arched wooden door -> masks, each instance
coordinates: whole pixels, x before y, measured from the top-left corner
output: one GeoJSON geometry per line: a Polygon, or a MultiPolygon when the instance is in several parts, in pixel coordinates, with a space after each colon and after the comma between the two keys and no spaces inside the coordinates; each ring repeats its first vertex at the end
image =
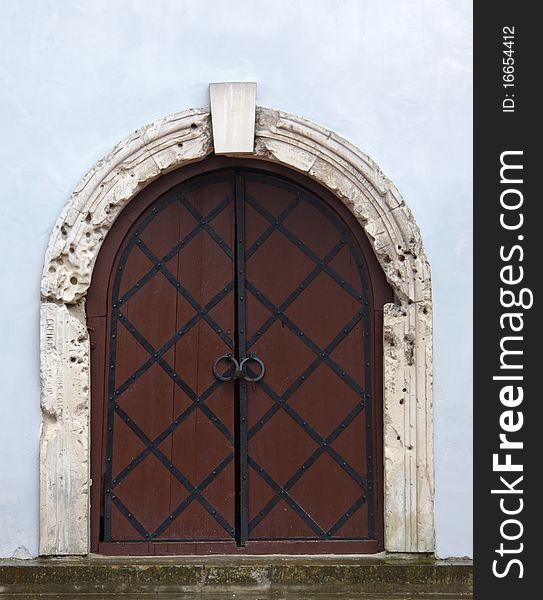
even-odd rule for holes
{"type": "Polygon", "coordinates": [[[377,552],[383,548],[382,468],[382,305],[393,298],[362,229],[340,203],[313,183],[277,167],[258,168],[258,163],[211,159],[160,180],[131,202],[106,240],[93,276],[88,306],[92,345],[92,550],[104,554],[174,554],[224,552],[270,553],[377,552]]]}

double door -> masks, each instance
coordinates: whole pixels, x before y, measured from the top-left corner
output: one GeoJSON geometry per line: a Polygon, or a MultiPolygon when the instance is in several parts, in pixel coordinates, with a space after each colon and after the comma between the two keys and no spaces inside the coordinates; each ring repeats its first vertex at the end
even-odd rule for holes
{"type": "Polygon", "coordinates": [[[105,332],[104,391],[100,459],[101,477],[99,550],[104,553],[143,554],[226,552],[375,552],[381,548],[379,370],[379,308],[360,234],[322,196],[290,179],[248,168],[221,170],[189,179],[156,198],[134,221],[119,247],[110,275],[105,332]]]}

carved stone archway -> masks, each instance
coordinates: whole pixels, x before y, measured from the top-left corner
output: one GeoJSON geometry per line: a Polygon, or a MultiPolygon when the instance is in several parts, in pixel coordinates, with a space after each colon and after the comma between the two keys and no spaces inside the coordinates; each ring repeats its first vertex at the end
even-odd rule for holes
{"type": "MultiPolygon", "coordinates": [[[[210,109],[197,109],[178,113],[137,130],[97,163],[76,188],[57,221],[47,248],[41,287],[41,400],[42,422],[40,449],[40,554],[45,555],[81,555],[89,552],[90,428],[89,342],[86,324],[85,299],[101,244],[118,216],[136,194],[161,175],[207,156],[214,150],[210,109]]],[[[384,455],[385,547],[390,552],[432,552],[434,548],[433,495],[432,378],[432,305],[430,271],[418,227],[398,191],[368,156],[334,133],[308,120],[280,111],[257,107],[252,158],[277,162],[308,175],[335,194],[357,218],[369,238],[376,255],[396,296],[396,303],[384,305],[384,455]]]]}

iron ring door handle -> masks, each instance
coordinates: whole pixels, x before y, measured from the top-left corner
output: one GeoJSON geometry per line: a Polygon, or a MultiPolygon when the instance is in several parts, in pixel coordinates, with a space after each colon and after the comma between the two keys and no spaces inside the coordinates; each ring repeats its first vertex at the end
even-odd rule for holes
{"type": "Polygon", "coordinates": [[[241,368],[237,360],[233,357],[232,353],[228,353],[219,357],[214,361],[212,369],[215,376],[218,380],[225,382],[235,379],[240,378],[241,368]],[[232,363],[234,370],[233,374],[227,375],[231,369],[227,369],[222,375],[218,370],[219,364],[224,361],[227,362],[232,363]]]}
{"type": "Polygon", "coordinates": [[[251,382],[257,382],[261,380],[264,376],[265,372],[265,365],[255,354],[251,354],[242,360],[239,366],[240,373],[242,378],[246,381],[251,382]],[[254,361],[260,366],[260,370],[259,374],[254,377],[252,377],[244,370],[244,366],[248,364],[250,361],[254,361]]]}

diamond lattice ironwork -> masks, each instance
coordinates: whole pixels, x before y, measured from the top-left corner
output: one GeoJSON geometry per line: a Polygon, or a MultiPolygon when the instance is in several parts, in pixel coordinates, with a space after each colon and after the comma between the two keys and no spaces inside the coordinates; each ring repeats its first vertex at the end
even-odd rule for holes
{"type": "MultiPolygon", "coordinates": [[[[371,329],[369,287],[360,251],[347,228],[321,200],[309,192],[277,178],[263,177],[247,171],[235,174],[235,192],[224,197],[205,215],[190,200],[187,187],[170,192],[151,208],[137,224],[121,253],[112,292],[110,334],[108,423],[106,456],[104,541],[116,541],[110,525],[113,505],[127,520],[143,541],[169,540],[168,529],[195,501],[219,524],[227,538],[235,538],[241,545],[252,538],[252,534],[281,502],[303,520],[316,539],[327,540],[336,537],[339,531],[364,504],[368,506],[368,536],[355,539],[371,539],[375,536],[371,423],[371,329]],[[236,405],[234,427],[230,427],[206,402],[225,382],[215,378],[202,390],[194,389],[169,357],[179,341],[201,323],[206,324],[239,362],[257,348],[278,323],[302,344],[310,360],[284,389],[278,389],[265,378],[250,385],[240,377],[235,383],[236,405]],[[150,455],[158,460],[162,468],[186,490],[187,495],[165,515],[157,527],[148,530],[128,499],[120,498],[119,485],[150,455]],[[158,435],[150,437],[122,403],[123,395],[151,368],[158,366],[189,402],[158,435]],[[230,449],[206,476],[198,481],[191,481],[168,455],[164,445],[196,411],[207,419],[219,436],[226,440],[230,449]],[[176,292],[193,315],[158,345],[152,345],[139,324],[129,317],[125,308],[155,277],[163,277],[176,292]],[[250,445],[278,413],[286,416],[299,433],[311,440],[313,449],[288,477],[278,481],[250,450],[250,445]],[[228,259],[234,276],[206,302],[200,303],[173,267],[176,257],[183,261],[183,251],[200,236],[207,236],[228,259]],[[357,495],[334,521],[324,526],[296,496],[295,490],[303,486],[304,477],[315,465],[323,462],[322,457],[356,485],[357,495]],[[303,394],[304,386],[317,371],[324,368],[349,389],[350,396],[356,397],[338,423],[331,423],[325,436],[291,401],[295,395],[303,394]],[[246,270],[247,262],[268,250],[268,244],[278,236],[303,258],[305,271],[291,291],[278,301],[252,281],[246,270]],[[336,332],[312,336],[295,322],[294,306],[303,313],[304,298],[315,292],[315,282],[325,277],[329,289],[335,287],[356,307],[336,332]],[[144,235],[145,230],[161,212],[177,202],[194,222],[194,226],[165,253],[159,257],[144,235]],[[322,215],[337,233],[337,238],[324,255],[318,253],[288,226],[288,221],[304,204],[322,215]],[[206,497],[206,489],[234,462],[237,481],[236,515],[234,520],[222,514],[206,497]],[[336,442],[363,412],[367,430],[360,433],[365,443],[365,473],[355,468],[335,446],[336,442]],[[113,425],[115,416],[121,419],[137,438],[143,448],[116,473],[112,467],[114,439],[113,425]],[[365,364],[359,366],[364,375],[361,385],[359,374],[347,371],[332,355],[353,331],[363,330],[365,364]],[[126,330],[146,357],[134,371],[116,382],[117,338],[120,328],[126,330]],[[246,189],[246,181],[264,182],[292,194],[292,199],[276,216],[246,189]],[[273,493],[260,508],[252,507],[249,521],[248,471],[263,481],[273,493]],[[331,265],[346,247],[356,265],[361,286],[355,286],[331,265]],[[254,385],[270,400],[269,406],[249,428],[247,417],[247,403],[254,385]],[[131,285],[121,284],[125,265],[133,252],[142,254],[148,267],[131,285]],[[235,300],[235,325],[233,333],[211,314],[231,293],[235,300]],[[232,248],[213,226],[213,221],[229,210],[234,212],[235,240],[232,248]],[[259,303],[264,318],[250,335],[247,331],[245,307],[249,298],[259,303]],[[246,245],[245,216],[246,207],[258,214],[265,228],[246,245]]],[[[246,375],[254,377],[249,363],[246,375]]]]}

